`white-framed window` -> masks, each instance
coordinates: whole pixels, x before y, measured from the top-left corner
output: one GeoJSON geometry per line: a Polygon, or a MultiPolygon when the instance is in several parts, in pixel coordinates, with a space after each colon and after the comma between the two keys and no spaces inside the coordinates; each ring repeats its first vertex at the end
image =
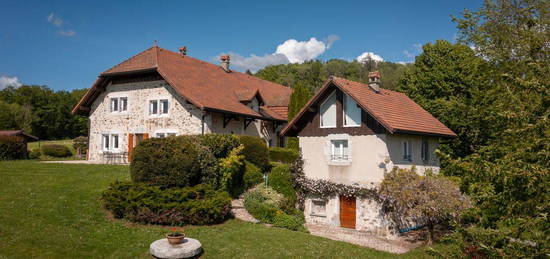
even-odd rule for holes
{"type": "Polygon", "coordinates": [[[425,162],[429,161],[430,157],[429,144],[428,140],[424,139],[422,140],[421,151],[421,157],[424,162],[425,162]]]}
{"type": "Polygon", "coordinates": [[[326,201],[324,200],[312,200],[311,203],[311,215],[316,216],[326,216],[326,201]]]}
{"type": "Polygon", "coordinates": [[[336,127],[336,91],[334,91],[321,103],[320,108],[320,127],[323,128],[331,128],[336,127]]]}
{"type": "Polygon", "coordinates": [[[119,150],[119,134],[102,134],[102,139],[101,137],[102,143],[102,149],[105,151],[115,151],[119,150]]]}
{"type": "Polygon", "coordinates": [[[114,98],[110,98],[110,111],[113,112],[123,112],[127,111],[128,103],[128,101],[127,97],[112,97],[114,98]]]}
{"type": "Polygon", "coordinates": [[[357,104],[353,98],[345,94],[344,93],[343,112],[344,116],[343,117],[344,121],[343,122],[345,127],[356,127],[361,125],[361,109],[357,104]]]}
{"type": "Polygon", "coordinates": [[[157,115],[168,114],[169,108],[169,103],[168,99],[161,99],[157,100],[150,100],[149,103],[149,114],[152,115],[157,115]]]}
{"type": "Polygon", "coordinates": [[[403,160],[410,161],[412,161],[411,146],[411,142],[407,140],[402,142],[402,154],[403,160]]]}
{"type": "Polygon", "coordinates": [[[349,160],[349,155],[348,140],[331,140],[331,160],[334,161],[345,161],[349,160]]]}
{"type": "Polygon", "coordinates": [[[159,130],[155,132],[154,137],[159,138],[164,138],[178,135],[176,130],[159,130]]]}

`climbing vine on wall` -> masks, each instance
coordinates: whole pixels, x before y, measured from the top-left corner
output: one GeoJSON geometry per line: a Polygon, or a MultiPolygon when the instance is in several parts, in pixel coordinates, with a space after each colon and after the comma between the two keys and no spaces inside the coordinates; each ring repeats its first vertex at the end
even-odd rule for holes
{"type": "Polygon", "coordinates": [[[290,168],[294,187],[297,191],[297,202],[300,208],[303,209],[305,199],[307,195],[315,195],[324,198],[332,197],[337,195],[341,195],[349,197],[353,196],[365,199],[371,199],[378,202],[382,201],[380,196],[376,187],[368,188],[350,185],[341,184],[330,182],[332,181],[317,179],[310,179],[306,177],[303,168],[303,162],[302,155],[300,152],[300,156],[292,163],[290,168]]]}

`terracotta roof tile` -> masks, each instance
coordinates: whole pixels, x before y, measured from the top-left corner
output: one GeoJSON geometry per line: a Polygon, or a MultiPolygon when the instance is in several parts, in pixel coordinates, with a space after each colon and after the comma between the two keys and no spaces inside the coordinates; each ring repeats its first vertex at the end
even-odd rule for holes
{"type": "MultiPolygon", "coordinates": [[[[263,116],[241,103],[235,92],[251,94],[258,92],[266,106],[287,106],[291,92],[290,88],[235,71],[226,72],[219,66],[187,56],[183,56],[179,53],[160,48],[155,46],[142,52],[102,73],[102,77],[108,77],[120,73],[144,70],[154,69],[183,97],[200,108],[232,113],[261,118],[263,116]]],[[[80,111],[79,107],[88,102],[84,102],[84,98],[91,98],[92,94],[87,94],[72,111],[76,114],[80,111]]],[[[98,80],[93,88],[102,81],[98,80]]]]}
{"type": "Polygon", "coordinates": [[[352,97],[362,108],[382,124],[385,128],[391,132],[412,132],[422,134],[429,134],[452,137],[457,135],[425,110],[404,94],[402,93],[381,88],[379,93],[375,92],[366,84],[336,77],[331,77],[324,86],[288,125],[282,130],[283,134],[287,132],[301,116],[308,107],[312,105],[314,101],[331,83],[335,85],[348,95],[352,97]]]}

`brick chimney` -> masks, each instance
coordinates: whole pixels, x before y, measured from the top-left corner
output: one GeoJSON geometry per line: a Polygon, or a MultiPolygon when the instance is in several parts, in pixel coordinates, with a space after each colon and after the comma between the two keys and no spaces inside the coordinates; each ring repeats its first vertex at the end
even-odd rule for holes
{"type": "Polygon", "coordinates": [[[221,62],[221,66],[224,70],[226,72],[231,72],[230,67],[229,69],[230,61],[230,56],[228,55],[224,55],[220,57],[221,62]]]}
{"type": "Polygon", "coordinates": [[[368,83],[371,89],[372,89],[377,93],[381,92],[380,91],[380,81],[381,75],[379,71],[375,71],[373,72],[369,72],[368,77],[368,83]]]}
{"type": "Polygon", "coordinates": [[[179,51],[183,57],[186,56],[186,50],[187,52],[186,46],[182,46],[184,47],[180,47],[179,50],[179,51]]]}

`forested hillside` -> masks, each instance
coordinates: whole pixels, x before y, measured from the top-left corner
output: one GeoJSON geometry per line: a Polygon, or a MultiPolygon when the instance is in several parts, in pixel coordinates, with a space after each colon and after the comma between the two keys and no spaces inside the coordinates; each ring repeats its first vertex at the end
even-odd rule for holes
{"type": "Polygon", "coordinates": [[[55,91],[45,86],[28,86],[24,85],[17,88],[9,87],[0,91],[0,130],[21,129],[44,140],[71,138],[79,136],[86,136],[88,131],[87,118],[71,114],[71,110],[84,94],[87,89],[77,89],[70,91],[55,91]]]}

